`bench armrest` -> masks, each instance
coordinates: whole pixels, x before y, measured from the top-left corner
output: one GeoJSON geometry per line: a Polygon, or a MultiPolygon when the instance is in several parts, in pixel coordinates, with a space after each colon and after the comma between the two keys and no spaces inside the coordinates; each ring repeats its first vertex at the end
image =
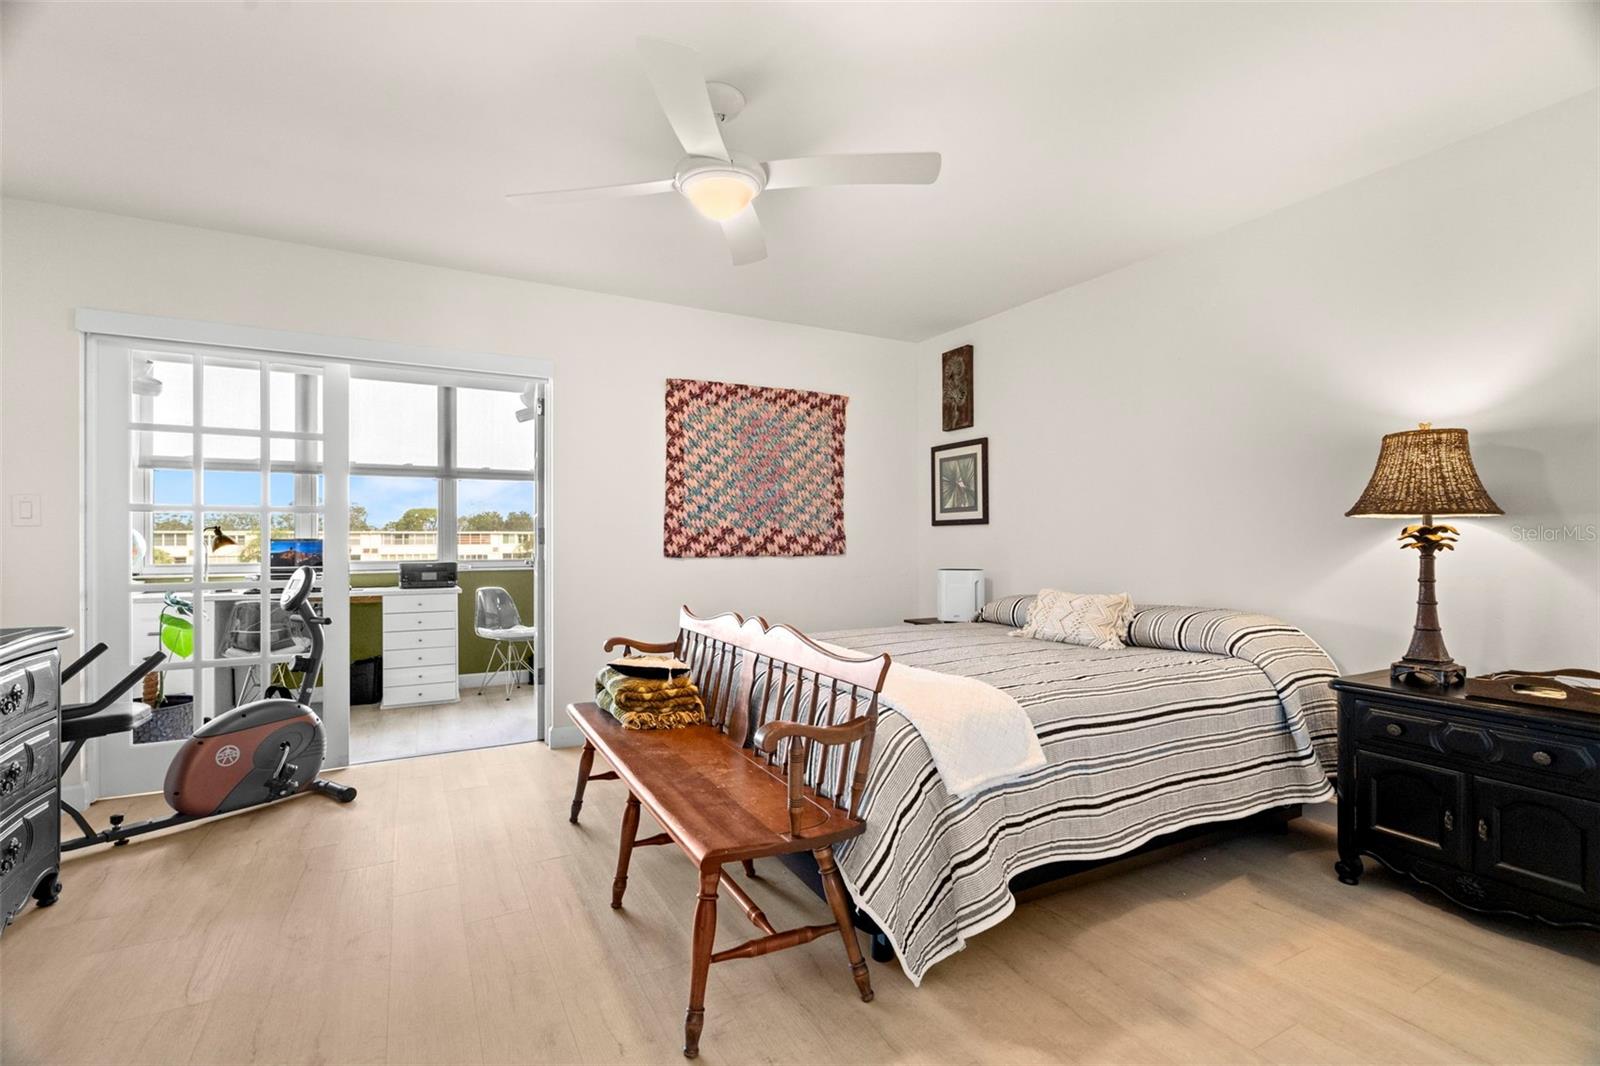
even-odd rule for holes
{"type": "Polygon", "coordinates": [[[626,651],[636,651],[662,654],[675,652],[677,647],[676,641],[666,642],[655,642],[643,641],[625,637],[612,637],[607,640],[603,647],[603,651],[609,653],[621,646],[626,651]]]}
{"type": "MultiPolygon", "coordinates": [[[[863,715],[845,724],[833,726],[818,726],[782,720],[769,721],[759,727],[752,741],[756,750],[771,753],[775,751],[780,741],[787,737],[830,746],[848,745],[865,736],[872,726],[871,720],[863,715]]],[[[786,775],[790,831],[795,836],[801,835],[805,801],[803,793],[805,768],[802,744],[792,741],[786,754],[786,775]]]]}
{"type": "Polygon", "coordinates": [[[786,737],[799,737],[826,745],[848,744],[864,736],[869,728],[869,720],[864,715],[842,725],[830,726],[818,726],[782,720],[768,721],[758,728],[752,742],[754,747],[765,752],[774,752],[779,742],[786,737]]]}

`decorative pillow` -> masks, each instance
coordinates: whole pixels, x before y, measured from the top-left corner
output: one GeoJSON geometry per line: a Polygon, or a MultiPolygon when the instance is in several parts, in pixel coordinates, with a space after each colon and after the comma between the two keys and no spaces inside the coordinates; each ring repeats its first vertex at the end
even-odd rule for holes
{"type": "Polygon", "coordinates": [[[1029,611],[1037,596],[1029,595],[1007,597],[984,604],[975,621],[994,623],[1014,627],[1021,627],[1026,623],[1029,611]]]}
{"type": "Polygon", "coordinates": [[[1128,594],[1080,594],[1044,588],[1027,614],[1027,621],[1018,636],[1109,650],[1124,648],[1135,608],[1128,594]]]}

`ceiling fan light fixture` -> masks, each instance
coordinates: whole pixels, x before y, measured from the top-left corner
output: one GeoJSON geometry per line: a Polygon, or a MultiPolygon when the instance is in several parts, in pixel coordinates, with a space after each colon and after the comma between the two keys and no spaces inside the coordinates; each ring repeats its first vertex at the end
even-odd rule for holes
{"type": "Polygon", "coordinates": [[[762,189],[763,183],[759,174],[752,168],[717,161],[713,164],[681,169],[677,179],[677,188],[702,215],[709,219],[720,222],[733,218],[745,210],[762,189]]]}
{"type": "MultiPolygon", "coordinates": [[[[519,204],[557,204],[651,196],[679,192],[706,219],[717,222],[735,267],[765,260],[767,253],[762,223],[751,203],[767,189],[799,189],[823,186],[880,185],[930,185],[938,179],[942,160],[938,152],[906,152],[826,155],[761,161],[731,153],[720,128],[743,110],[747,99],[737,87],[705,79],[703,61],[692,49],[647,36],[637,41],[645,73],[668,125],[685,153],[671,177],[629,183],[510,194],[506,199],[519,204]]],[[[532,408],[525,408],[517,417],[533,418],[532,408]]]]}

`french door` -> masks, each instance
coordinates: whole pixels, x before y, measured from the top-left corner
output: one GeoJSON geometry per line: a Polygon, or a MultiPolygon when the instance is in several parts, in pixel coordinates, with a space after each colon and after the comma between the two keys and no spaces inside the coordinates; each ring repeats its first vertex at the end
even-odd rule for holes
{"type": "Polygon", "coordinates": [[[327,732],[327,762],[334,767],[349,762],[348,480],[326,474],[347,469],[348,366],[269,352],[92,336],[88,338],[86,507],[88,618],[86,644],[105,642],[111,650],[90,668],[90,691],[101,690],[158,649],[169,656],[141,688],[157,708],[151,722],[137,731],[96,740],[96,794],[106,796],[159,790],[174,753],[194,728],[236,706],[298,682],[291,664],[308,643],[299,622],[277,609],[276,592],[296,561],[320,558],[320,613],[329,619],[323,668],[312,699],[327,732]]]}

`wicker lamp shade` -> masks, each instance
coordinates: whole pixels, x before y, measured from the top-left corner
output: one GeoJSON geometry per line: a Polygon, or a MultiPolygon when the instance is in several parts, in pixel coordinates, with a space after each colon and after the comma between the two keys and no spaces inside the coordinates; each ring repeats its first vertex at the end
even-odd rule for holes
{"type": "Polygon", "coordinates": [[[1359,500],[1346,512],[1346,516],[1401,518],[1420,516],[1443,517],[1504,514],[1482,485],[1473,464],[1466,430],[1455,428],[1435,429],[1423,422],[1418,429],[1385,434],[1375,469],[1359,500]]]}

